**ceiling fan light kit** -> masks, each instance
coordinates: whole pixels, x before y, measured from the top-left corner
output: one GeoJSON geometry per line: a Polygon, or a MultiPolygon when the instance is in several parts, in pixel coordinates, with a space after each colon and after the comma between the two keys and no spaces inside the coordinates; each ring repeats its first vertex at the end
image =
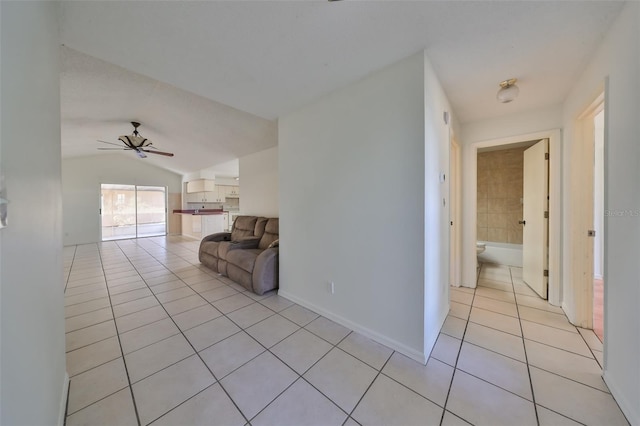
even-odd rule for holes
{"type": "Polygon", "coordinates": [[[496,97],[499,102],[503,103],[507,103],[511,102],[516,99],[519,93],[519,88],[516,84],[517,80],[516,78],[512,78],[503,81],[499,83],[500,88],[497,93],[496,97]]]}
{"type": "MultiPolygon", "coordinates": [[[[117,139],[126,145],[124,148],[97,148],[100,150],[134,150],[139,158],[145,158],[147,157],[146,153],[156,154],[171,157],[175,155],[172,153],[160,151],[156,148],[152,146],[152,142],[140,135],[137,129],[141,124],[138,122],[132,121],[131,123],[135,129],[131,135],[122,135],[117,139]]],[[[119,146],[119,144],[98,140],[98,142],[119,146]]]]}

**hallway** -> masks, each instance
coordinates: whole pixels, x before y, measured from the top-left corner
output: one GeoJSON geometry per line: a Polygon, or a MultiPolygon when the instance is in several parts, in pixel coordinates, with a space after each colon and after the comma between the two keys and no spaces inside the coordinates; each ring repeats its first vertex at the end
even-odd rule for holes
{"type": "Polygon", "coordinates": [[[158,237],[65,247],[67,370],[71,379],[66,424],[218,424],[231,425],[368,424],[439,425],[486,424],[550,425],[563,424],[624,425],[628,424],[601,378],[602,346],[593,332],[572,327],[562,312],[536,297],[521,281],[519,268],[482,266],[478,289],[451,288],[451,310],[426,367],[275,294],[258,296],[200,266],[197,260],[198,242],[178,237],[158,237]]]}

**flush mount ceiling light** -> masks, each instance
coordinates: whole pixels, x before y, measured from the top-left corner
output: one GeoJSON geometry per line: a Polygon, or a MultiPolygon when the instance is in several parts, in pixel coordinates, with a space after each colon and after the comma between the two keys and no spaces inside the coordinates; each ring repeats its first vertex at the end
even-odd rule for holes
{"type": "Polygon", "coordinates": [[[516,84],[517,80],[516,78],[512,78],[499,83],[500,88],[496,96],[497,100],[502,103],[508,103],[516,99],[519,93],[519,89],[516,84]]]}

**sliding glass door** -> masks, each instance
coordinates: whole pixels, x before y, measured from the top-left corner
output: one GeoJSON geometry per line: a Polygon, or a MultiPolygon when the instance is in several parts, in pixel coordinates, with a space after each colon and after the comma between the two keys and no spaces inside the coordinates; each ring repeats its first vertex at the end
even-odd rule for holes
{"type": "Polygon", "coordinates": [[[167,200],[166,187],[125,185],[101,184],[101,225],[103,241],[142,237],[166,235],[166,206],[167,200]]]}

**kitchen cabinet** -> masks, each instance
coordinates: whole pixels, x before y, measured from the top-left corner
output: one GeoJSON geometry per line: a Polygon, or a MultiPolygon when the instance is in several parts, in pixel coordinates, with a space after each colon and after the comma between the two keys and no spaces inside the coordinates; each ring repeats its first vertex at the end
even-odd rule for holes
{"type": "Polygon", "coordinates": [[[186,191],[188,193],[194,193],[215,192],[215,183],[213,180],[205,179],[198,179],[187,182],[187,186],[186,191]]]}
{"type": "Polygon", "coordinates": [[[226,220],[224,214],[220,214],[216,215],[209,215],[201,216],[202,220],[201,233],[203,237],[212,234],[220,232],[224,232],[226,229],[226,220]]]}
{"type": "Polygon", "coordinates": [[[216,185],[214,190],[211,194],[213,199],[209,200],[211,202],[219,202],[221,203],[225,201],[226,197],[225,186],[221,185],[216,185]]]}
{"type": "Polygon", "coordinates": [[[212,202],[216,202],[217,196],[217,192],[200,192],[196,193],[189,193],[185,194],[185,201],[188,203],[195,203],[212,202]]]}
{"type": "Polygon", "coordinates": [[[229,198],[239,198],[239,187],[237,186],[226,186],[226,197],[229,198]]]}
{"type": "Polygon", "coordinates": [[[204,215],[181,214],[182,226],[182,234],[196,239],[200,239],[208,235],[219,232],[223,232],[227,230],[228,213],[222,214],[204,215]]]}

